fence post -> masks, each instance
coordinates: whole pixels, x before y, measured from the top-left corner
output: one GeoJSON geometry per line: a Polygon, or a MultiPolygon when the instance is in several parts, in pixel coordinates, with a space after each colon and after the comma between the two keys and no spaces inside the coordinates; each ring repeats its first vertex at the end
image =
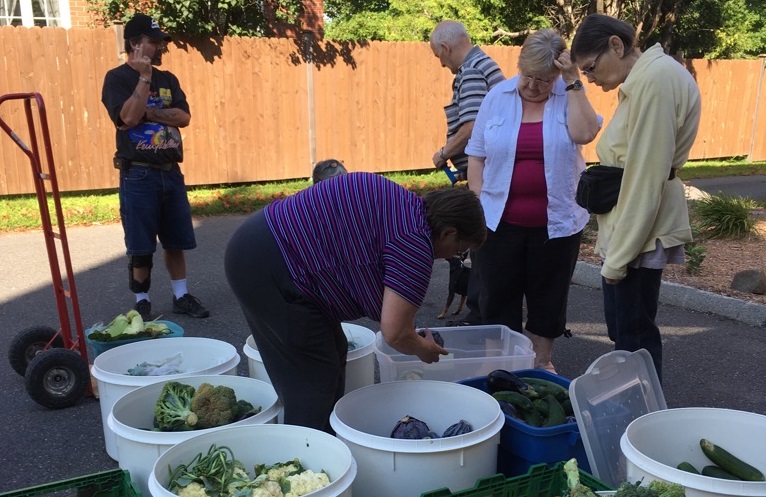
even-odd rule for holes
{"type": "Polygon", "coordinates": [[[112,26],[115,37],[116,49],[116,56],[118,63],[124,61],[125,48],[124,39],[124,26],[122,21],[117,20],[112,22],[112,26]]]}
{"type": "Polygon", "coordinates": [[[758,85],[755,102],[755,106],[749,152],[746,160],[751,161],[755,146],[757,134],[758,115],[760,107],[761,107],[760,102],[764,89],[764,83],[766,67],[766,54],[762,54],[758,56],[761,61],[761,67],[759,72],[758,85]]]}
{"type": "Polygon", "coordinates": [[[313,167],[316,162],[316,146],[315,113],[314,90],[313,67],[313,55],[314,33],[309,30],[302,31],[304,58],[306,63],[307,79],[307,102],[309,151],[310,167],[308,176],[310,177],[312,173],[313,167]]]}

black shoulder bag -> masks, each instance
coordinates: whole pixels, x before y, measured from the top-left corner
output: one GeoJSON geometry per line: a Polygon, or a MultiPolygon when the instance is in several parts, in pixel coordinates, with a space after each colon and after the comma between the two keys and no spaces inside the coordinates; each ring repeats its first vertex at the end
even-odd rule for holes
{"type": "Polygon", "coordinates": [[[576,195],[576,203],[580,206],[588,210],[589,213],[602,214],[609,212],[616,204],[618,199],[623,175],[623,168],[600,165],[595,165],[588,168],[582,172],[577,188],[576,195]]]}

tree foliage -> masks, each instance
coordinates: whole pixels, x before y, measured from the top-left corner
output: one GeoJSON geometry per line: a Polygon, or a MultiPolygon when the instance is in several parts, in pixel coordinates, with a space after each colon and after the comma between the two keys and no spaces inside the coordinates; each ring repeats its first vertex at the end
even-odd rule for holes
{"type": "Polygon", "coordinates": [[[91,11],[95,17],[97,25],[109,25],[116,20],[127,22],[135,12],[143,12],[153,17],[167,32],[192,36],[209,36],[213,37],[232,36],[264,36],[270,34],[269,24],[264,11],[265,6],[269,6],[274,13],[274,21],[298,26],[302,8],[302,0],[151,0],[87,0],[91,11]]]}
{"type": "Polygon", "coordinates": [[[750,2],[743,0],[693,0],[685,10],[676,26],[676,35],[674,39],[674,46],[686,50],[686,55],[690,57],[719,58],[750,58],[766,51],[766,1],[750,2]]]}
{"type": "Polygon", "coordinates": [[[325,0],[325,11],[329,18],[325,34],[329,39],[350,40],[426,41],[431,31],[443,19],[454,19],[463,22],[476,44],[521,44],[528,33],[550,26],[557,29],[570,41],[582,19],[590,13],[599,12],[623,19],[635,27],[639,46],[645,48],[659,41],[668,53],[683,51],[686,57],[735,58],[754,57],[766,51],[766,0],[516,0],[512,1],[502,0],[325,0]]]}

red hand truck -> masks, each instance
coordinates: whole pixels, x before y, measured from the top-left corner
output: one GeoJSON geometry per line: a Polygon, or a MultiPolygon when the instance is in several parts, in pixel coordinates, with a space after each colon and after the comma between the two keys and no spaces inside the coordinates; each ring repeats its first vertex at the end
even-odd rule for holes
{"type": "Polygon", "coordinates": [[[33,175],[36,194],[39,207],[60,325],[58,330],[48,326],[33,326],[20,331],[11,342],[8,352],[10,365],[17,373],[25,377],[26,390],[33,400],[44,407],[55,409],[72,406],[87,394],[92,395],[88,357],[64,222],[55,170],[49,130],[43,97],[38,93],[19,93],[0,96],[0,106],[7,101],[23,101],[29,136],[29,147],[0,116],[0,128],[10,137],[29,159],[33,175]],[[39,125],[45,155],[44,160],[39,151],[32,101],[36,103],[39,125]],[[57,231],[54,231],[46,185],[46,181],[50,187],[50,200],[54,206],[57,231]],[[66,273],[66,286],[61,270],[57,245],[60,246],[66,273]]]}

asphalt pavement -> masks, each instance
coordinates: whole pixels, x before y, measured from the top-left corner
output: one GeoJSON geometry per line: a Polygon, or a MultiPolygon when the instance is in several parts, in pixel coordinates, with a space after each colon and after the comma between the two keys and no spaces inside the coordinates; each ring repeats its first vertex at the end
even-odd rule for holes
{"type": "Polygon", "coordinates": [[[700,179],[685,181],[687,185],[692,186],[711,194],[721,193],[732,196],[748,197],[761,202],[766,201],[766,176],[762,175],[755,175],[751,176],[742,176],[700,179]]]}
{"type": "MultiPolygon", "coordinates": [[[[658,317],[664,340],[664,393],[669,407],[705,406],[730,408],[766,414],[766,399],[757,387],[766,375],[766,306],[755,305],[677,285],[665,285],[658,317]]],[[[72,407],[53,411],[39,406],[27,396],[23,378],[14,372],[6,359],[0,362],[1,395],[0,434],[2,445],[0,472],[0,492],[57,481],[118,467],[105,451],[98,399],[87,397],[72,407]]],[[[222,257],[228,238],[244,219],[243,215],[196,219],[198,248],[188,253],[189,290],[201,299],[213,314],[205,320],[171,314],[171,291],[166,271],[158,258],[153,275],[152,298],[155,312],[183,326],[186,336],[216,338],[233,344],[242,355],[237,374],[248,376],[247,359],[242,350],[249,331],[224,277],[222,257]]],[[[59,319],[52,290],[50,268],[42,232],[0,235],[0,333],[6,344],[25,327],[43,325],[58,327],[59,319]]],[[[128,287],[121,226],[111,225],[69,228],[67,234],[80,309],[85,327],[127,311],[134,304],[128,287]]],[[[606,335],[597,267],[579,264],[570,293],[569,324],[574,336],[556,340],[554,362],[562,376],[573,378],[582,375],[592,361],[613,348],[606,335]]],[[[436,319],[447,296],[448,263],[440,259],[434,263],[434,274],[426,301],[417,316],[417,326],[442,327],[446,321],[436,319]]],[[[377,331],[377,323],[364,319],[355,322],[377,331]]]]}

